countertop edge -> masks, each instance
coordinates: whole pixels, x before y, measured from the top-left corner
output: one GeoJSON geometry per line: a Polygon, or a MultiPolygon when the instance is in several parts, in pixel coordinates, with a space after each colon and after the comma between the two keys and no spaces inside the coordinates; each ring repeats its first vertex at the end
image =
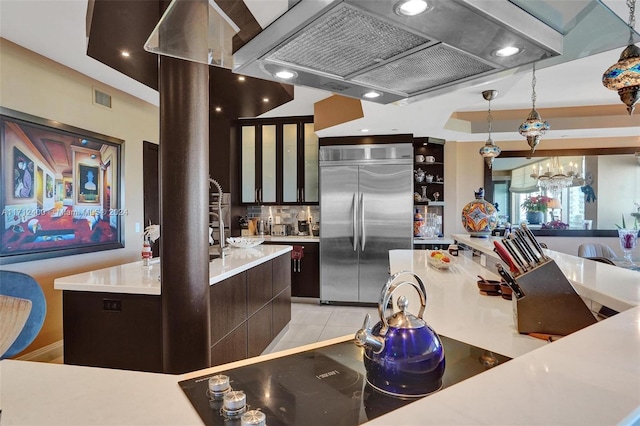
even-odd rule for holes
{"type": "MultiPolygon", "coordinates": [[[[160,267],[160,259],[156,258],[151,261],[151,266],[145,269],[142,265],[142,261],[133,262],[62,277],[54,278],[54,289],[64,291],[77,291],[101,293],[148,295],[154,296],[161,295],[160,267]]],[[[212,285],[292,251],[292,246],[283,244],[271,244],[252,248],[251,250],[268,251],[260,258],[235,259],[230,255],[235,250],[246,250],[230,248],[231,252],[226,252],[224,262],[221,258],[212,260],[209,264],[209,285],[212,285]],[[225,269],[224,263],[234,261],[238,264],[225,269]]]]}

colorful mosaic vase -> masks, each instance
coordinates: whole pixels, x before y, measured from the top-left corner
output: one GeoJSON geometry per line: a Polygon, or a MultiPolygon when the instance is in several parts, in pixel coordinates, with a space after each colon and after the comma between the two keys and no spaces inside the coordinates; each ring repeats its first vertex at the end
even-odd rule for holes
{"type": "Polygon", "coordinates": [[[464,206],[461,216],[463,226],[470,235],[474,237],[488,237],[493,229],[497,226],[498,217],[496,208],[490,203],[484,200],[484,188],[479,188],[478,192],[474,192],[475,196],[474,200],[464,206]]]}

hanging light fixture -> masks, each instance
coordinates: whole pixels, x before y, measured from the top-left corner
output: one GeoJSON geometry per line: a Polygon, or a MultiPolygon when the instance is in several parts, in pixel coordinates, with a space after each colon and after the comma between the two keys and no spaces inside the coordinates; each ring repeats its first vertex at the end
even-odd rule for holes
{"type": "Polygon", "coordinates": [[[562,189],[578,185],[583,185],[584,182],[580,174],[578,163],[569,162],[566,171],[564,166],[558,157],[552,157],[545,165],[541,164],[533,165],[531,177],[537,180],[537,185],[542,189],[548,190],[556,197],[562,189]]]}
{"type": "Polygon", "coordinates": [[[498,91],[496,90],[488,90],[482,92],[482,95],[485,100],[489,101],[488,118],[487,116],[488,128],[488,138],[484,146],[480,148],[479,153],[484,159],[490,170],[492,168],[492,164],[495,158],[501,153],[501,149],[494,143],[491,137],[492,124],[491,105],[491,101],[497,97],[498,91]]]}
{"type": "Polygon", "coordinates": [[[531,148],[531,152],[534,152],[540,141],[541,136],[545,134],[550,128],[549,122],[542,120],[540,114],[535,110],[536,94],[535,87],[536,83],[535,70],[535,63],[533,64],[532,83],[532,94],[531,98],[532,102],[532,108],[526,120],[519,125],[519,133],[526,138],[528,143],[531,148]]]}
{"type": "Polygon", "coordinates": [[[636,103],[640,98],[640,48],[633,43],[633,33],[635,22],[635,6],[636,0],[627,0],[627,5],[630,11],[629,19],[628,23],[630,31],[628,46],[624,49],[619,58],[618,62],[605,71],[602,77],[603,86],[611,90],[617,90],[621,100],[627,107],[628,115],[632,115],[636,103]]]}

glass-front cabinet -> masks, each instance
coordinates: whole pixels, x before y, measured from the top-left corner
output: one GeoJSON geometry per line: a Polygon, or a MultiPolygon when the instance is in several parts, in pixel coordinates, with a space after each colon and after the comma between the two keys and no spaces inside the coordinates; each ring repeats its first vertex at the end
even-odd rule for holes
{"type": "Polygon", "coordinates": [[[241,158],[241,181],[242,204],[318,204],[318,139],[314,131],[313,116],[272,119],[240,120],[241,158]]]}

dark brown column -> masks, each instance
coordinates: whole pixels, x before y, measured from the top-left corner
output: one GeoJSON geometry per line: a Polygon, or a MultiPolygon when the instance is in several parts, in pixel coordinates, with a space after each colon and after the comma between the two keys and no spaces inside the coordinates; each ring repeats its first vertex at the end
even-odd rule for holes
{"type": "MultiPolygon", "coordinates": [[[[160,175],[161,197],[161,253],[163,352],[163,370],[167,373],[181,373],[209,367],[210,363],[210,329],[208,233],[209,119],[209,74],[207,65],[161,56],[159,80],[160,104],[160,175]]],[[[185,17],[186,24],[183,34],[191,47],[200,43],[206,43],[207,23],[207,0],[189,1],[193,5],[185,17]]]]}

